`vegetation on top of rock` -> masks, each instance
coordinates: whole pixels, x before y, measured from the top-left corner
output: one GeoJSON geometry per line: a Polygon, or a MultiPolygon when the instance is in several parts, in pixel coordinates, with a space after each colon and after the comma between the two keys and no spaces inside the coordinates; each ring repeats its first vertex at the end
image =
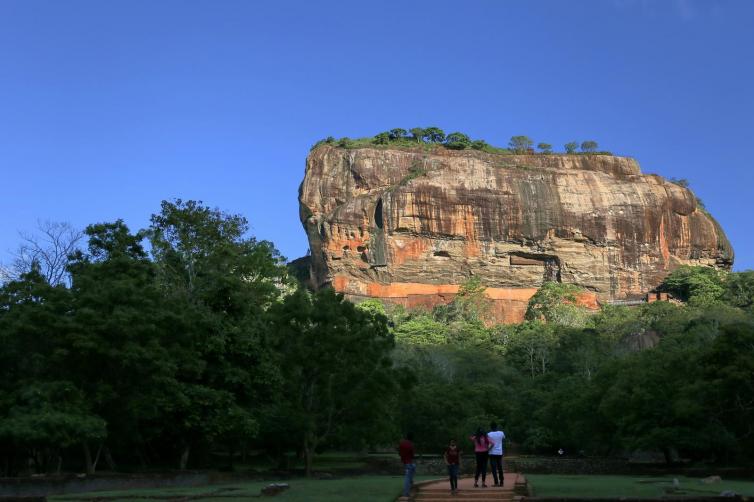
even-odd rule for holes
{"type": "MultiPolygon", "coordinates": [[[[418,145],[427,148],[443,147],[448,149],[459,150],[469,149],[483,151],[489,153],[516,154],[537,154],[533,148],[534,142],[528,136],[520,135],[511,137],[508,148],[495,147],[481,139],[474,140],[468,135],[462,132],[453,132],[446,135],[442,129],[433,126],[424,128],[416,127],[410,129],[396,128],[379,133],[372,137],[356,138],[345,137],[337,139],[331,136],[317,142],[312,146],[312,150],[325,144],[348,149],[386,146],[402,148],[414,148],[418,145]]],[[[592,140],[587,140],[580,143],[575,141],[565,144],[565,154],[589,154],[612,155],[609,151],[597,151],[598,143],[592,140]],[[580,146],[582,151],[577,152],[580,146]]],[[[537,146],[541,154],[553,154],[552,144],[541,142],[537,146]]]]}
{"type": "Polygon", "coordinates": [[[544,154],[551,154],[552,152],[552,145],[547,143],[540,142],[539,144],[538,142],[537,148],[544,154]]]}

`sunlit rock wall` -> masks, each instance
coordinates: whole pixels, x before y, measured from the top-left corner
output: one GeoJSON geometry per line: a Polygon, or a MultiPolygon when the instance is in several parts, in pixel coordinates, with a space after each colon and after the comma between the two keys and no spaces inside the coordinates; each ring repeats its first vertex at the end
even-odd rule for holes
{"type": "Polygon", "coordinates": [[[545,280],[578,284],[594,294],[583,302],[638,298],[658,285],[671,270],[683,264],[731,268],[734,252],[718,223],[699,206],[691,191],[655,175],[643,175],[634,159],[604,155],[502,155],[469,150],[455,151],[440,147],[408,149],[371,148],[345,149],[324,145],[313,150],[307,158],[305,177],[299,193],[301,219],[309,239],[311,254],[311,283],[316,287],[331,286],[355,300],[372,296],[409,307],[434,305],[450,301],[460,286],[472,275],[479,276],[487,287],[496,320],[510,323],[522,320],[527,301],[545,280]]]}

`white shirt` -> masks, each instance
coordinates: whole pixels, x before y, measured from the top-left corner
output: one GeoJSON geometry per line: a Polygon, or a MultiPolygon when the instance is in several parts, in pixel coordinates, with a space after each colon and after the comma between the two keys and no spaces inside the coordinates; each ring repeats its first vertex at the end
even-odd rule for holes
{"type": "Polygon", "coordinates": [[[489,454],[492,455],[503,455],[503,442],[505,438],[504,431],[492,431],[487,434],[488,438],[494,443],[494,446],[490,449],[489,454]]]}

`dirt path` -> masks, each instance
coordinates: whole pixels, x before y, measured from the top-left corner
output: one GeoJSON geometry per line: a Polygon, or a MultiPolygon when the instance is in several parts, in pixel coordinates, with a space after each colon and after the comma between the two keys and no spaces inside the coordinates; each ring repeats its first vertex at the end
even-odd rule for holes
{"type": "MultiPolygon", "coordinates": [[[[464,477],[459,479],[457,494],[451,494],[448,480],[443,480],[420,485],[415,496],[412,500],[419,502],[442,502],[446,501],[465,502],[508,501],[512,501],[514,497],[514,488],[519,478],[518,473],[505,473],[505,484],[502,488],[492,486],[491,476],[488,476],[488,488],[482,488],[480,483],[479,488],[474,488],[474,477],[464,477]]],[[[398,500],[409,500],[401,498],[398,500]]]]}

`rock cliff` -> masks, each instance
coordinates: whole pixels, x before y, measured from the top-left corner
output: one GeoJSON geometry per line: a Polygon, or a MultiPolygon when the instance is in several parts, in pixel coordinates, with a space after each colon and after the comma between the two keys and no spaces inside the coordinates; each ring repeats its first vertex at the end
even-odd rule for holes
{"type": "Polygon", "coordinates": [[[520,155],[490,154],[473,150],[451,150],[440,147],[344,149],[322,144],[310,153],[299,195],[301,220],[308,235],[311,252],[310,276],[313,287],[331,286],[355,300],[371,296],[411,307],[448,302],[471,275],[479,276],[488,287],[486,294],[493,302],[496,319],[506,322],[522,321],[527,301],[544,281],[551,280],[577,284],[592,292],[593,302],[637,298],[656,287],[671,270],[683,264],[731,268],[733,251],[719,224],[700,207],[693,193],[656,175],[644,175],[634,159],[607,155],[520,155]]]}

